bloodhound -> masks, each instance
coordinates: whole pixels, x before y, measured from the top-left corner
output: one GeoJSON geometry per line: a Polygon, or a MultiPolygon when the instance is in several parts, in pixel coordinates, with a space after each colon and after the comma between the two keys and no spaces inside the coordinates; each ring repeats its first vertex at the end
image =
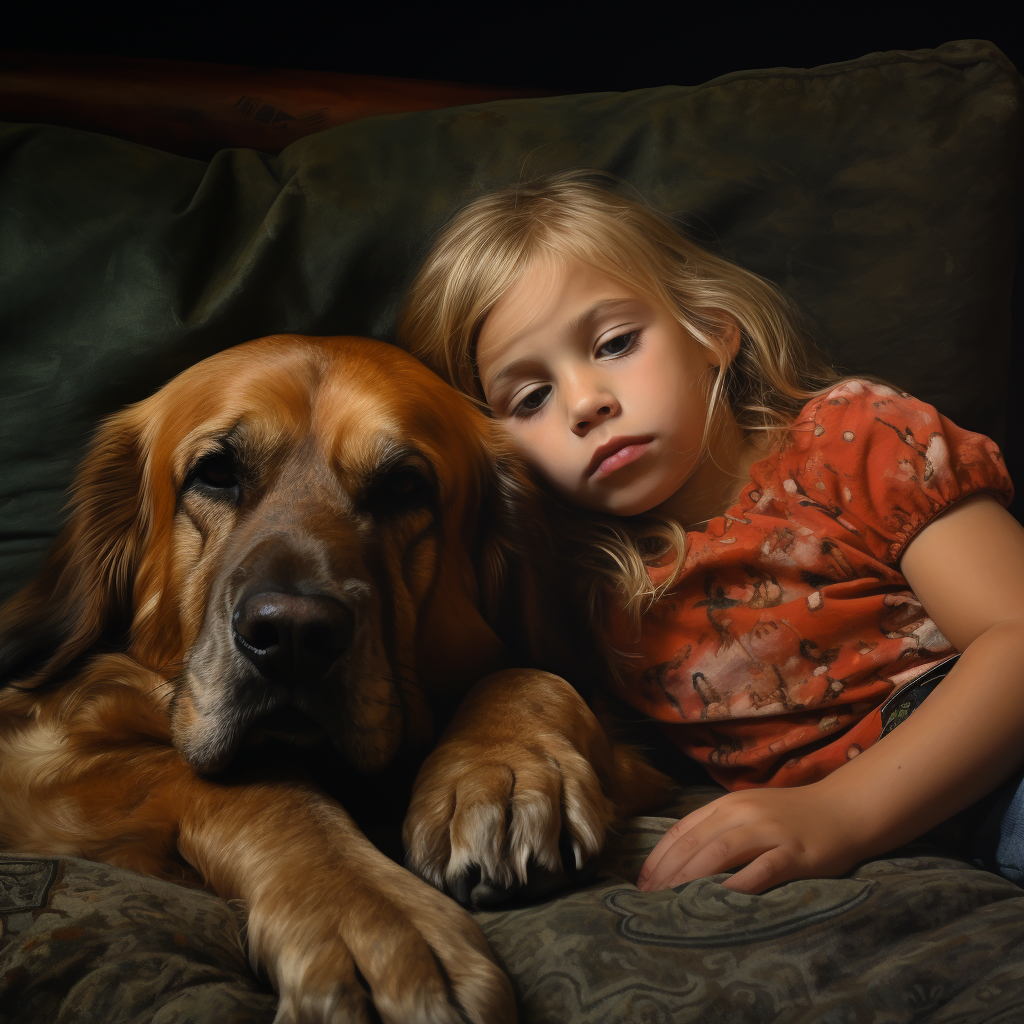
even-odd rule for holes
{"type": "Polygon", "coordinates": [[[362,339],[276,336],[228,349],[190,368],[150,397],[102,423],[77,476],[69,520],[33,581],[0,610],[0,845],[10,850],[91,858],[163,878],[202,883],[245,906],[250,959],[265,970],[281,997],[277,1021],[508,1022],[516,1019],[512,990],[470,914],[440,889],[465,896],[467,877],[510,888],[535,867],[557,870],[567,849],[579,865],[599,851],[612,818],[663,794],[663,777],[610,738],[580,696],[561,678],[542,671],[510,669],[499,634],[512,592],[505,571],[530,541],[530,483],[493,423],[414,359],[393,346],[362,339]],[[370,802],[404,824],[407,870],[372,844],[347,810],[377,777],[387,781],[370,802]],[[415,781],[403,788],[393,767],[424,760],[415,781]]]}

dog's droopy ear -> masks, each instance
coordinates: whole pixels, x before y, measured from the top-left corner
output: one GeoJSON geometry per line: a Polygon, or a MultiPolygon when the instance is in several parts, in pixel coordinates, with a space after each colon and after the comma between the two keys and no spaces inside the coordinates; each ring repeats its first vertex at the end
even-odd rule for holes
{"type": "Polygon", "coordinates": [[[483,498],[476,561],[483,613],[508,648],[512,664],[540,668],[566,678],[587,698],[591,687],[599,680],[599,652],[590,632],[586,604],[577,585],[576,575],[551,525],[555,517],[555,501],[496,423],[490,438],[492,476],[483,498]]]}
{"type": "Polygon", "coordinates": [[[53,678],[105,635],[123,635],[130,625],[133,569],[142,545],[146,518],[140,434],[134,409],[128,409],[103,421],[77,474],[72,493],[70,519],[51,547],[37,576],[0,609],[0,686],[14,682],[33,687],[53,678]]]}
{"type": "Polygon", "coordinates": [[[550,614],[553,592],[544,588],[535,565],[553,566],[553,543],[542,508],[544,494],[501,426],[481,416],[476,424],[478,448],[462,481],[464,492],[447,517],[449,531],[440,555],[437,577],[418,623],[419,676],[441,702],[462,692],[480,678],[502,667],[565,667],[566,658],[551,658],[551,650],[559,645],[559,627],[550,614]]]}

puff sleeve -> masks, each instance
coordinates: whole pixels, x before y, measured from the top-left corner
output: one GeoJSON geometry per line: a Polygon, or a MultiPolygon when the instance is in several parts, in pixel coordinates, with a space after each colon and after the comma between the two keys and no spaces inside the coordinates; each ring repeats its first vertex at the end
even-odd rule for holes
{"type": "Polygon", "coordinates": [[[1013,488],[997,444],[987,437],[960,428],[928,404],[891,388],[864,381],[847,381],[807,407],[794,426],[794,443],[787,455],[786,490],[803,505],[818,505],[823,513],[847,529],[860,534],[863,544],[877,560],[895,567],[907,543],[925,525],[960,499],[981,492],[991,493],[1005,507],[1012,500],[1013,488]]]}

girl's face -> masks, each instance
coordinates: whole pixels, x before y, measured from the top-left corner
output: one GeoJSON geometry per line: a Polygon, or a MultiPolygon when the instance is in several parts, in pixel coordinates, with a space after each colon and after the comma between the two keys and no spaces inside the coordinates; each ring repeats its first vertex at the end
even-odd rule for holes
{"type": "Polygon", "coordinates": [[[577,505],[619,515],[636,515],[650,510],[674,497],[698,468],[716,357],[685,330],[667,308],[588,266],[537,259],[491,311],[481,329],[475,354],[485,399],[531,461],[560,493],[577,505]]]}

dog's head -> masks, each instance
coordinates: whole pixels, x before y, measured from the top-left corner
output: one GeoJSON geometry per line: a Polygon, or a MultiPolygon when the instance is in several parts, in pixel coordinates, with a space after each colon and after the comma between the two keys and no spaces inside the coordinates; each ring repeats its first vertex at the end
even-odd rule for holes
{"type": "Polygon", "coordinates": [[[279,335],[229,349],[191,367],[151,397],[109,418],[101,427],[77,478],[71,517],[36,579],[7,605],[0,640],[0,679],[30,686],[58,678],[105,639],[120,639],[139,663],[176,679],[171,714],[173,739],[184,756],[203,772],[226,766],[243,741],[271,732],[304,743],[327,737],[354,766],[369,771],[387,764],[401,746],[425,742],[433,732],[433,709],[456,699],[472,681],[501,663],[502,645],[479,610],[500,591],[498,576],[510,497],[529,493],[521,467],[489,419],[414,359],[393,346],[362,339],[316,339],[279,335]]]}

